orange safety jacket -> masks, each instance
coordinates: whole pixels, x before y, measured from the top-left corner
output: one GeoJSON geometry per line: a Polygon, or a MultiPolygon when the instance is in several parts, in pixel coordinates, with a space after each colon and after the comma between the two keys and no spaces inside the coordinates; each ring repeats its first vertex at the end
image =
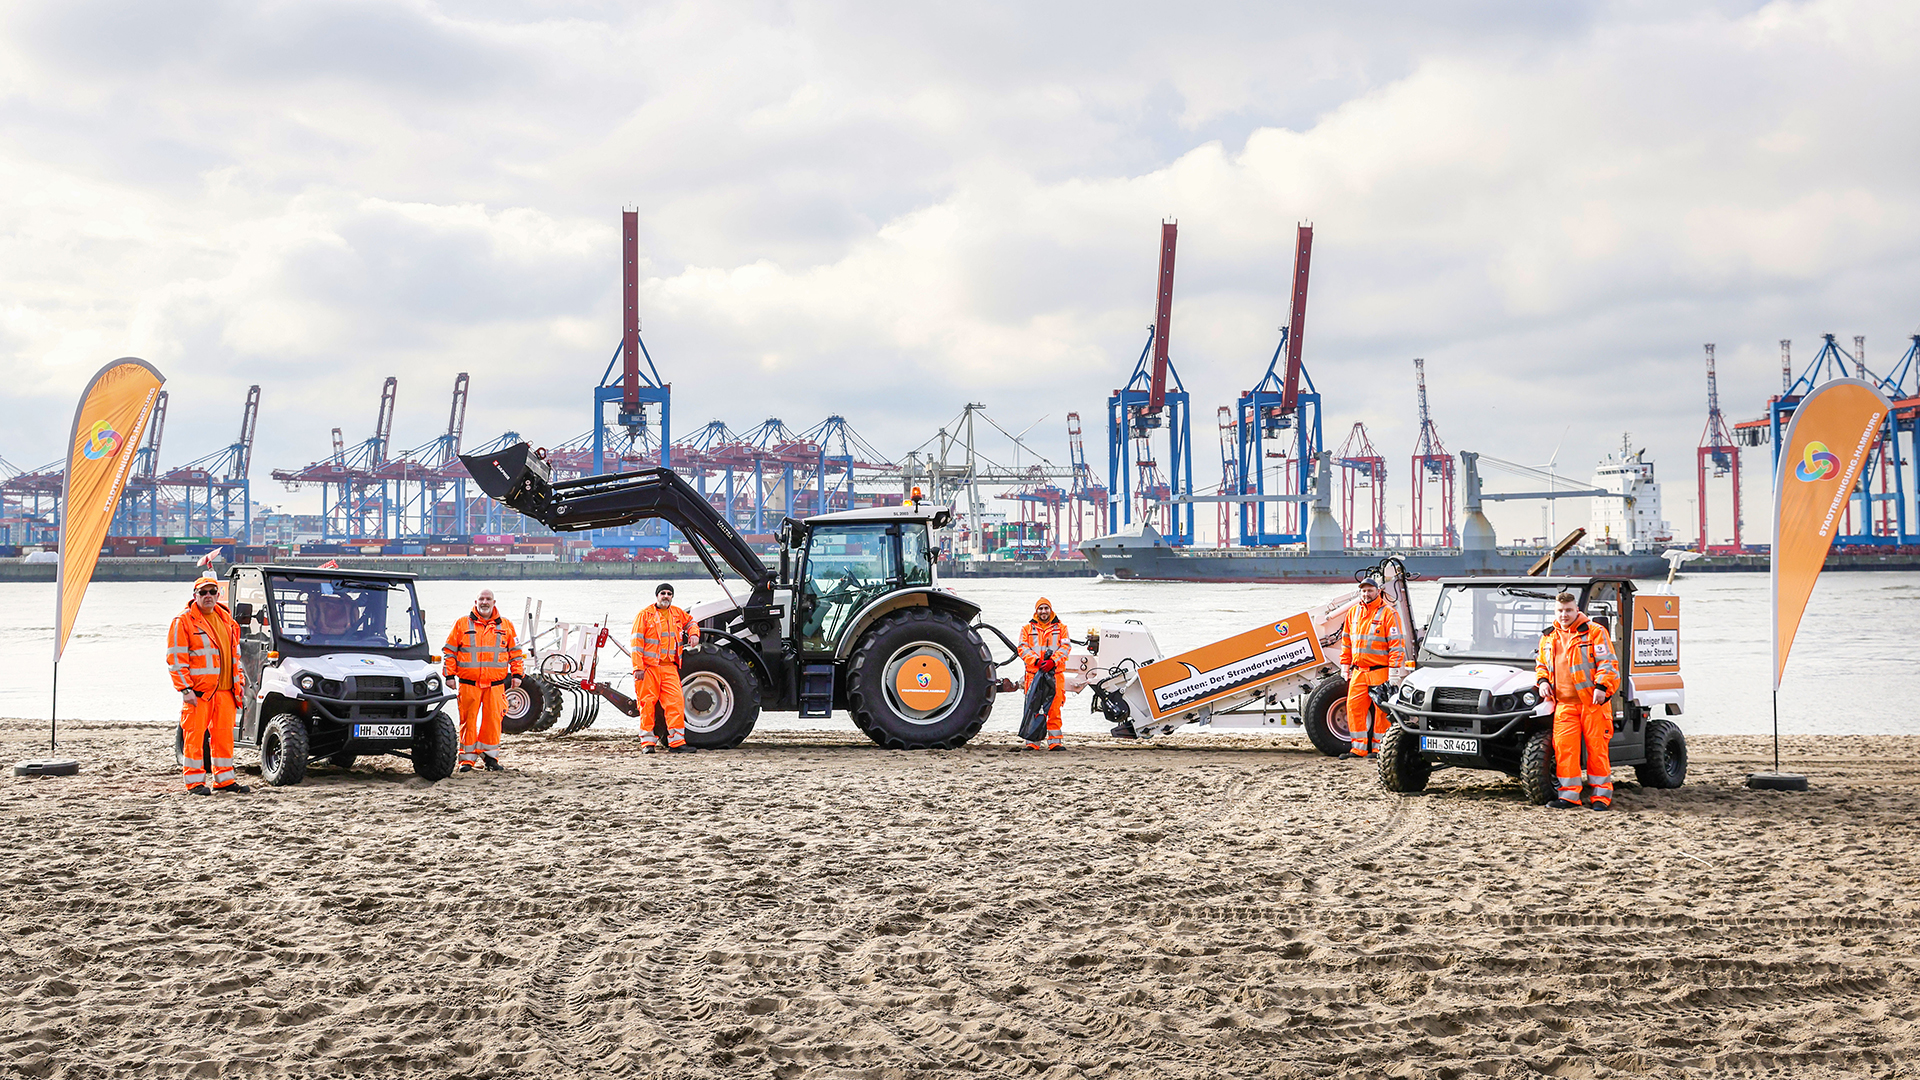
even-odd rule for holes
{"type": "Polygon", "coordinates": [[[225,604],[217,604],[211,614],[203,615],[191,601],[187,609],[172,621],[168,635],[167,662],[176,691],[194,690],[202,695],[223,689],[244,694],[245,676],[237,661],[240,629],[225,604]]]}
{"type": "Polygon", "coordinates": [[[1552,686],[1556,700],[1561,702],[1591,703],[1591,689],[1602,688],[1610,695],[1617,691],[1620,679],[1618,662],[1606,630],[1581,613],[1572,628],[1562,628],[1556,620],[1542,635],[1536,661],[1536,682],[1545,681],[1552,686]]]}
{"type": "Polygon", "coordinates": [[[1342,637],[1340,665],[1361,669],[1407,666],[1398,612],[1383,596],[1369,604],[1358,604],[1349,611],[1342,637]]]}
{"type": "Polygon", "coordinates": [[[670,604],[664,611],[656,605],[648,605],[637,615],[632,628],[631,653],[636,672],[650,668],[678,668],[681,663],[684,645],[699,643],[699,627],[686,611],[670,604]]]}
{"type": "Polygon", "coordinates": [[[496,609],[492,618],[482,618],[476,611],[456,621],[443,647],[443,673],[445,677],[483,685],[497,684],[512,676],[524,675],[524,657],[511,622],[503,618],[496,609]]]}
{"type": "Polygon", "coordinates": [[[1043,657],[1053,656],[1057,670],[1063,670],[1071,649],[1068,631],[1063,622],[1057,616],[1051,621],[1044,624],[1032,619],[1021,630],[1019,650],[1028,670],[1032,672],[1043,657]]]}

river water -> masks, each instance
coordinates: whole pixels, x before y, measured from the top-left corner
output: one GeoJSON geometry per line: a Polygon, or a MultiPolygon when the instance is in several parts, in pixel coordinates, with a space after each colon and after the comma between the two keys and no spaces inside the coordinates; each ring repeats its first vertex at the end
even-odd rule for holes
{"type": "MultiPolygon", "coordinates": [[[[1824,574],[1805,616],[1779,697],[1782,733],[1920,734],[1920,663],[1915,660],[1915,641],[1920,638],[1920,572],[1824,574]]],[[[1048,595],[1076,638],[1092,625],[1138,619],[1153,631],[1165,653],[1180,651],[1292,614],[1342,591],[1339,586],[1202,584],[1061,579],[964,579],[951,582],[961,594],[984,606],[986,619],[1014,637],[1038,595],[1048,595]]],[[[61,666],[59,714],[64,718],[173,722],[178,708],[164,665],[164,638],[169,621],[186,603],[186,583],[96,583],[90,590],[61,666]]],[[[1682,577],[1674,586],[1682,599],[1682,664],[1688,689],[1684,730],[1701,734],[1752,734],[1770,731],[1767,575],[1727,573],[1682,577]]],[[[10,676],[0,684],[0,716],[47,718],[50,706],[53,585],[0,583],[0,649],[10,676]]],[[[622,627],[651,595],[652,582],[554,581],[509,584],[497,590],[501,606],[517,623],[527,593],[542,600],[546,617],[586,621],[609,615],[622,627]]],[[[480,583],[424,581],[418,585],[435,646],[481,587],[480,583]]],[[[1068,732],[1104,732],[1105,723],[1087,713],[1086,699],[1070,696],[1065,713],[1068,732]]],[[[759,723],[768,728],[852,728],[843,714],[825,722],[769,713],[759,723]]],[[[722,595],[711,579],[678,581],[678,602],[687,607],[722,595]]],[[[988,731],[1011,734],[1018,720],[1017,695],[1003,695],[988,731]]],[[[1435,585],[1415,582],[1412,606],[1423,623],[1437,593],[1435,585]]],[[[609,707],[602,712],[601,726],[631,726],[609,707]]],[[[607,660],[624,668],[624,661],[609,647],[607,660]]],[[[1302,738],[1296,729],[1274,738],[1302,738]]]]}

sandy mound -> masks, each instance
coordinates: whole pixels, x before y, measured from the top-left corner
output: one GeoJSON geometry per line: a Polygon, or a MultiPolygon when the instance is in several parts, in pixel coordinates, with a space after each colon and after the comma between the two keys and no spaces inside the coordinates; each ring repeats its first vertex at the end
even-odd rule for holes
{"type": "MultiPolygon", "coordinates": [[[[1697,739],[1691,784],[1673,793],[1624,785],[1615,815],[1537,810],[1491,774],[1440,774],[1425,797],[1385,796],[1366,770],[1309,752],[1303,741],[1193,737],[1137,747],[1081,741],[1072,754],[1042,755],[982,746],[947,753],[883,753],[855,737],[763,734],[735,752],[641,758],[626,735],[509,740],[507,774],[421,783],[395,758],[316,772],[301,787],[193,801],[176,794],[166,730],[98,724],[69,727],[64,750],[86,763],[80,778],[1,781],[0,1062],[19,1076],[1028,1076],[1907,1075],[1920,1066],[1916,809],[1920,804],[1920,739],[1797,740],[1789,760],[1816,781],[1808,795],[1746,792],[1739,780],[1761,761],[1757,740],[1697,739]]],[[[34,754],[35,725],[4,722],[6,761],[34,754]]]]}

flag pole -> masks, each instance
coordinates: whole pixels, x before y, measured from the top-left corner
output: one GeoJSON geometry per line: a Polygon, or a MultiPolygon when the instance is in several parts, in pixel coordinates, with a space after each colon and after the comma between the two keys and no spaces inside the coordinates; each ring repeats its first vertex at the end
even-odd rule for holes
{"type": "Polygon", "coordinates": [[[57,734],[57,697],[58,675],[58,659],[56,658],[53,664],[52,691],[52,702],[50,710],[50,735],[49,754],[58,753],[57,734]]]}

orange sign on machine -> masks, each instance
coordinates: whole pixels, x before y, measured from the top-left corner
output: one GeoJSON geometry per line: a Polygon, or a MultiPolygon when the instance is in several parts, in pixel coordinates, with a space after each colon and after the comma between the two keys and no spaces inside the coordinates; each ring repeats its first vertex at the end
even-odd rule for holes
{"type": "Polygon", "coordinates": [[[1142,667],[1138,674],[1154,720],[1160,720],[1220,702],[1227,697],[1251,691],[1325,662],[1311,619],[1305,612],[1142,667]]]}
{"type": "Polygon", "coordinates": [[[1633,601],[1632,621],[1630,625],[1632,666],[1631,673],[1637,689],[1674,689],[1682,687],[1679,646],[1679,623],[1680,597],[1670,595],[1636,594],[1633,601]]]}

